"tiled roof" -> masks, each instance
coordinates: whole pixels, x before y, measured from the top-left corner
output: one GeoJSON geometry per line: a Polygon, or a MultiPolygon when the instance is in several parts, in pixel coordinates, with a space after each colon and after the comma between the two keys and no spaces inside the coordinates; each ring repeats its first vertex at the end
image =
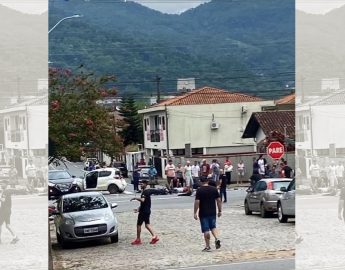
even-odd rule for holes
{"type": "Polygon", "coordinates": [[[277,105],[294,104],[295,104],[295,93],[292,93],[292,94],[285,96],[278,100],[276,102],[277,105]]]}
{"type": "Polygon", "coordinates": [[[345,90],[338,92],[331,95],[319,101],[312,105],[345,105],[345,90]]]}
{"type": "Polygon", "coordinates": [[[165,100],[153,106],[163,106],[190,105],[209,104],[232,103],[247,102],[251,102],[262,101],[262,99],[254,96],[250,96],[245,94],[226,91],[226,90],[209,87],[202,87],[204,88],[197,89],[180,96],[173,98],[165,100]]]}
{"type": "Polygon", "coordinates": [[[257,132],[260,127],[266,136],[270,134],[270,132],[276,131],[284,134],[284,124],[286,127],[286,134],[289,138],[294,139],[295,133],[295,111],[269,111],[265,112],[257,112],[252,114],[250,119],[243,134],[242,138],[255,138],[257,132]]]}

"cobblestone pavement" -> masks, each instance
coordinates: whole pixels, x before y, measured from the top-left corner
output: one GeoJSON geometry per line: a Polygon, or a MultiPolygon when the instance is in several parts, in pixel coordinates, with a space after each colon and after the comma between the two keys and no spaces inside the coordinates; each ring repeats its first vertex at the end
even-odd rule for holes
{"type": "Polygon", "coordinates": [[[13,196],[11,222],[12,227],[20,240],[14,245],[10,243],[12,239],[10,234],[3,224],[2,229],[2,234],[1,236],[2,244],[0,244],[0,269],[9,270],[33,270],[48,269],[48,260],[47,243],[48,237],[47,214],[47,196],[29,195],[23,196],[13,196]]]}
{"type": "Polygon", "coordinates": [[[157,245],[149,245],[150,237],[147,231],[143,230],[143,246],[131,246],[130,243],[135,237],[136,214],[128,212],[118,214],[119,223],[119,244],[109,244],[108,240],[74,245],[69,250],[61,250],[55,240],[55,230],[51,229],[54,263],[54,269],[120,269],[163,269],[223,263],[253,259],[287,257],[294,255],[294,222],[280,225],[276,218],[263,219],[258,216],[245,216],[243,208],[239,207],[223,209],[223,216],[217,221],[221,234],[222,248],[209,253],[201,252],[204,243],[200,230],[199,221],[194,221],[192,209],[181,209],[157,210],[152,213],[151,223],[161,238],[157,245]]]}
{"type": "Polygon", "coordinates": [[[296,245],[296,269],[301,270],[335,269],[345,269],[345,226],[344,222],[338,219],[338,214],[337,210],[339,197],[335,196],[309,195],[311,196],[298,196],[296,203],[298,205],[297,210],[298,221],[297,223],[296,230],[303,239],[303,240],[300,244],[296,245]]]}

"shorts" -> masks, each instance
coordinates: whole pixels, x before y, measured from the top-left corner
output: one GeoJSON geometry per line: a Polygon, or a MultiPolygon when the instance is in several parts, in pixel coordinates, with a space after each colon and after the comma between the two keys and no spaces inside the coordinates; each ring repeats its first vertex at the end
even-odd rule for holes
{"type": "Polygon", "coordinates": [[[207,217],[201,217],[200,220],[201,229],[202,233],[208,232],[213,229],[216,228],[216,216],[209,216],[207,217]]]}
{"type": "Polygon", "coordinates": [[[150,214],[146,213],[139,213],[138,216],[137,225],[140,226],[145,222],[145,224],[150,224],[150,214]]]}
{"type": "Polygon", "coordinates": [[[2,224],[4,223],[8,224],[9,226],[10,222],[11,213],[10,212],[8,213],[0,213],[0,226],[4,225],[2,224]]]}

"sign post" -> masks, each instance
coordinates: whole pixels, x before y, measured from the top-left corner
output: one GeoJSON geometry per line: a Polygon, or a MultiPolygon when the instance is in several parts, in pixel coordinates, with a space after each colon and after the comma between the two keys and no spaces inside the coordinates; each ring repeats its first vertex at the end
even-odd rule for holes
{"type": "Polygon", "coordinates": [[[284,156],[285,151],[284,146],[283,144],[277,141],[273,142],[271,142],[267,147],[267,155],[268,155],[273,159],[277,160],[284,156]]]}

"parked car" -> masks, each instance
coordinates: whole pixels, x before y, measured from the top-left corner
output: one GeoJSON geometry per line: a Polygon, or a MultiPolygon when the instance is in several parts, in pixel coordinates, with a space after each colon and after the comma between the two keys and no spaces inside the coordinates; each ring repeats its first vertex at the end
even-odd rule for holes
{"type": "Polygon", "coordinates": [[[79,189],[77,185],[78,178],[74,177],[76,176],[71,176],[70,173],[65,170],[49,170],[48,175],[48,196],[49,200],[52,198],[57,198],[65,194],[77,192],[79,191],[79,189]]]}
{"type": "Polygon", "coordinates": [[[121,173],[123,177],[128,178],[128,172],[126,164],[122,162],[115,162],[113,163],[113,167],[114,167],[120,170],[121,173]]]}
{"type": "Polygon", "coordinates": [[[260,212],[262,218],[266,218],[271,214],[277,211],[277,202],[279,198],[282,193],[281,188],[283,187],[287,188],[290,183],[293,180],[289,178],[267,178],[261,180],[256,183],[254,187],[248,188],[244,203],[245,213],[246,215],[250,215],[254,212],[260,212]]]}
{"type": "Polygon", "coordinates": [[[288,218],[295,218],[295,179],[293,179],[287,188],[281,186],[281,190],[283,193],[279,199],[278,198],[277,205],[278,219],[280,223],[286,223],[288,220],[288,218]]]}
{"type": "Polygon", "coordinates": [[[79,242],[104,238],[110,238],[112,243],[118,243],[118,225],[116,217],[111,209],[117,207],[117,203],[110,204],[102,194],[98,192],[86,192],[84,193],[79,193],[63,195],[57,202],[56,210],[53,212],[56,231],[57,242],[64,248],[71,242],[79,242]]]}
{"type": "Polygon", "coordinates": [[[77,181],[78,189],[81,191],[108,191],[112,194],[121,193],[125,190],[127,186],[127,182],[125,180],[122,176],[120,170],[116,168],[102,168],[89,172],[85,173],[84,178],[77,181]]]}

